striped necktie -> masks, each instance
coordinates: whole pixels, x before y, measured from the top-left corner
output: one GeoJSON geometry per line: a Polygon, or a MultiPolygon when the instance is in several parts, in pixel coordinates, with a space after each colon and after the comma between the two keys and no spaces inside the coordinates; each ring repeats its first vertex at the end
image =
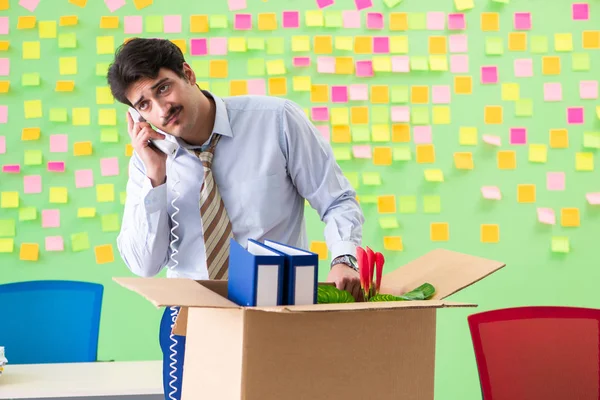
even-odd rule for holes
{"type": "Polygon", "coordinates": [[[203,235],[205,244],[206,262],[210,279],[227,279],[230,239],[233,238],[231,224],[213,176],[211,167],[216,146],[222,135],[216,133],[208,149],[201,152],[195,152],[201,161],[204,168],[204,181],[201,188],[199,204],[203,228],[203,235]]]}

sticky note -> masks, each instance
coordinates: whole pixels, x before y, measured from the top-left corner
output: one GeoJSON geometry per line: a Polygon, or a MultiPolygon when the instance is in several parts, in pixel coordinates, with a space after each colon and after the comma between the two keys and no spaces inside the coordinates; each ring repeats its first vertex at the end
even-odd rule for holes
{"type": "Polygon", "coordinates": [[[508,40],[508,47],[509,51],[527,51],[527,33],[523,32],[510,32],[508,40]]]}
{"type": "Polygon", "coordinates": [[[568,131],[565,129],[551,129],[549,133],[550,139],[550,148],[567,148],[569,143],[568,136],[568,131]]]}
{"type": "Polygon", "coordinates": [[[482,186],[481,189],[482,197],[486,199],[495,200],[501,200],[502,197],[501,192],[499,188],[495,186],[482,186]]]}
{"type": "Polygon", "coordinates": [[[542,73],[545,75],[556,75],[560,74],[561,68],[561,60],[559,56],[543,56],[542,59],[542,73]]]}
{"type": "Polygon", "coordinates": [[[393,131],[392,140],[393,142],[397,142],[408,143],[410,140],[410,128],[408,124],[393,124],[393,131]]]}
{"type": "Polygon", "coordinates": [[[96,214],[96,208],[90,207],[87,207],[83,208],[78,208],[77,217],[80,218],[94,218],[96,214]]]}
{"type": "Polygon", "coordinates": [[[110,263],[114,261],[114,255],[113,248],[111,244],[107,244],[105,245],[95,246],[94,249],[97,264],[103,264],[110,263]]]}
{"type": "Polygon", "coordinates": [[[114,185],[112,184],[98,184],[97,186],[96,184],[97,201],[100,202],[113,202],[114,200],[114,185]]]}
{"type": "Polygon", "coordinates": [[[228,0],[228,6],[230,11],[235,11],[242,10],[247,8],[247,1],[245,0],[228,0]]]}
{"type": "Polygon", "coordinates": [[[517,187],[517,199],[518,203],[534,203],[536,200],[536,186],[533,184],[519,184],[517,187]]]}
{"type": "Polygon", "coordinates": [[[454,34],[449,36],[449,51],[452,53],[466,53],[468,50],[468,40],[467,35],[463,34],[454,34]]]}
{"type": "Polygon", "coordinates": [[[21,207],[19,210],[19,221],[31,221],[37,219],[37,209],[34,207],[21,207]]]}
{"type": "Polygon", "coordinates": [[[0,237],[12,237],[16,236],[16,229],[15,220],[13,219],[0,219],[0,237]]]}
{"type": "Polygon", "coordinates": [[[64,204],[68,202],[68,191],[66,187],[51,187],[49,191],[49,202],[52,203],[59,203],[64,204]]]}
{"type": "Polygon", "coordinates": [[[583,147],[586,148],[600,148],[600,132],[584,132],[583,147]]]}
{"type": "Polygon", "coordinates": [[[42,180],[40,175],[26,175],[23,179],[24,194],[42,193],[42,180]]]}
{"type": "Polygon", "coordinates": [[[29,100],[24,102],[24,113],[26,119],[33,119],[42,118],[43,116],[42,108],[42,104],[41,100],[29,100]]]}
{"type": "Polygon", "coordinates": [[[9,91],[10,85],[10,81],[0,81],[0,93],[8,93],[9,91]]]}
{"type": "Polygon", "coordinates": [[[392,149],[389,147],[380,147],[378,146],[373,149],[373,165],[392,165],[392,149]]]}
{"type": "Polygon", "coordinates": [[[502,100],[507,101],[515,101],[519,99],[520,95],[520,88],[519,84],[515,83],[503,83],[502,86],[502,100]]]}
{"type": "Polygon", "coordinates": [[[414,143],[417,144],[431,143],[432,141],[432,136],[431,127],[429,126],[415,126],[413,130],[414,139],[414,143]]]}
{"type": "Polygon", "coordinates": [[[411,56],[410,59],[410,69],[414,71],[428,71],[429,69],[429,65],[428,58],[424,56],[411,56]]]}
{"type": "Polygon", "coordinates": [[[417,163],[435,163],[435,148],[433,144],[419,144],[415,146],[417,163]]]}
{"type": "Polygon", "coordinates": [[[2,172],[7,173],[13,173],[17,174],[21,172],[21,169],[20,164],[4,164],[2,167],[2,172]]]}
{"type": "Polygon", "coordinates": [[[550,225],[554,225],[556,222],[556,218],[554,210],[550,208],[537,208],[537,218],[540,223],[550,225]]]}
{"type": "Polygon", "coordinates": [[[86,250],[90,248],[89,237],[87,232],[82,232],[80,233],[76,233],[71,235],[71,244],[72,250],[73,252],[77,252],[86,250]]]}
{"type": "Polygon", "coordinates": [[[0,253],[12,253],[14,250],[14,239],[10,238],[3,238],[5,239],[0,239],[0,253]]]}
{"type": "Polygon", "coordinates": [[[87,2],[87,0],[69,0],[69,4],[70,3],[82,8],[86,6],[87,2]]]}
{"type": "Polygon", "coordinates": [[[49,236],[45,237],[45,250],[48,251],[63,251],[64,249],[64,241],[62,236],[49,236]]]}
{"type": "Polygon", "coordinates": [[[535,54],[540,54],[547,53],[548,51],[548,38],[545,36],[537,35],[533,35],[530,40],[531,42],[531,52],[535,54]]]}
{"type": "Polygon", "coordinates": [[[529,77],[533,76],[533,66],[532,59],[514,59],[514,73],[515,77],[529,77]]]}
{"type": "MultiPolygon", "coordinates": [[[[335,57],[325,57],[321,56],[317,58],[317,73],[327,73],[331,74],[335,73],[335,57]]],[[[267,62],[267,71],[269,71],[268,64],[274,61],[272,60],[267,62]]],[[[283,59],[279,61],[283,64],[283,59]]],[[[276,61],[278,60],[273,60],[276,61]]]]}
{"type": "Polygon", "coordinates": [[[600,193],[587,193],[586,195],[586,199],[590,205],[599,205],[600,203],[600,193]]]}
{"type": "Polygon", "coordinates": [[[58,35],[58,47],[61,48],[76,48],[77,46],[76,32],[72,32],[70,33],[62,33],[58,35]]]}
{"type": "Polygon", "coordinates": [[[567,237],[562,236],[558,237],[552,237],[551,244],[551,251],[557,253],[569,253],[570,251],[570,247],[569,238],[567,237]]]}
{"type": "Polygon", "coordinates": [[[36,17],[34,16],[19,16],[18,19],[17,25],[17,29],[33,29],[36,25],[36,17]]]}
{"type": "Polygon", "coordinates": [[[77,73],[77,57],[60,57],[59,60],[59,74],[62,75],[76,75],[77,73]]]}
{"type": "Polygon", "coordinates": [[[441,211],[441,199],[439,195],[426,195],[424,196],[423,197],[423,212],[431,214],[436,213],[440,213],[441,211]]]}
{"type": "MultiPolygon", "coordinates": [[[[407,54],[409,50],[408,36],[404,35],[399,35],[397,36],[391,36],[389,42],[389,52],[393,54],[407,54]]],[[[405,57],[399,59],[404,61],[404,59],[409,60],[405,57]]]]}
{"type": "Polygon", "coordinates": [[[83,126],[90,125],[90,109],[86,107],[77,107],[72,109],[72,117],[73,125],[78,126],[83,126]]]}
{"type": "Polygon", "coordinates": [[[24,164],[27,165],[41,165],[42,163],[42,151],[38,150],[25,150],[24,155],[24,164]]]}
{"type": "Polygon", "coordinates": [[[78,17],[75,15],[69,15],[67,16],[61,16],[59,20],[59,25],[62,26],[74,26],[78,24],[78,17]]]}
{"type": "Polygon", "coordinates": [[[598,81],[593,80],[591,81],[580,81],[579,87],[580,99],[598,99],[598,81]]]}
{"type": "Polygon", "coordinates": [[[0,208],[18,208],[19,206],[19,193],[17,192],[10,192],[6,191],[8,192],[0,192],[0,208]]]}
{"type": "Polygon", "coordinates": [[[372,0],[354,0],[355,5],[357,10],[359,10],[359,11],[364,9],[371,8],[373,5],[372,0]]]}
{"type": "Polygon", "coordinates": [[[576,227],[580,226],[580,214],[578,208],[561,208],[561,225],[564,227],[576,227]]]}
{"type": "Polygon", "coordinates": [[[372,153],[371,146],[369,145],[354,145],[352,149],[353,154],[354,158],[361,159],[368,159],[372,158],[372,153]]]}
{"type": "Polygon", "coordinates": [[[573,3],[572,6],[572,19],[575,20],[588,20],[589,18],[589,4],[587,3],[573,3]]]}
{"type": "Polygon", "coordinates": [[[531,144],[529,147],[529,161],[532,162],[543,163],[547,162],[547,148],[545,144],[531,144]]]}
{"type": "Polygon", "coordinates": [[[73,150],[73,154],[76,156],[84,156],[91,155],[92,153],[92,144],[89,140],[85,142],[78,142],[74,143],[73,150]]]}
{"type": "Polygon", "coordinates": [[[382,184],[381,176],[379,173],[375,172],[364,172],[362,175],[364,185],[373,186],[378,186],[382,184]]]}
{"type": "Polygon", "coordinates": [[[20,249],[20,254],[19,259],[22,261],[38,261],[39,257],[39,245],[36,243],[22,243],[20,249]]]}
{"type": "Polygon", "coordinates": [[[65,162],[63,161],[49,161],[47,165],[47,167],[48,171],[53,172],[64,172],[65,170],[65,162]]]}
{"type": "Polygon", "coordinates": [[[576,152],[576,171],[594,171],[594,162],[593,153],[589,152],[576,152]]]}
{"type": "Polygon", "coordinates": [[[504,51],[503,38],[499,37],[486,37],[485,46],[485,51],[487,55],[502,55],[504,51]]]}
{"type": "Polygon", "coordinates": [[[433,85],[431,89],[432,93],[432,104],[449,104],[451,100],[451,91],[449,85],[433,85]]]}
{"type": "Polygon", "coordinates": [[[533,114],[533,100],[531,99],[527,99],[521,98],[516,101],[515,102],[515,115],[518,117],[525,117],[532,116],[533,114]]]}
{"type": "Polygon", "coordinates": [[[567,123],[570,124],[583,124],[584,122],[584,108],[582,107],[568,107],[567,110],[567,123]]]}
{"type": "Polygon", "coordinates": [[[107,75],[110,64],[111,63],[97,63],[96,66],[96,76],[101,76],[105,77],[107,75]]]}
{"type": "Polygon", "coordinates": [[[402,214],[407,214],[416,213],[417,211],[417,201],[416,196],[406,195],[401,195],[403,196],[399,196],[399,208],[398,212],[402,214]]]}
{"type": "Polygon", "coordinates": [[[562,86],[560,82],[548,82],[544,84],[544,100],[550,102],[562,101],[562,86]]]}
{"type": "Polygon", "coordinates": [[[429,108],[426,106],[414,106],[411,110],[411,123],[415,125],[426,125],[430,124],[429,112],[429,108]]]}
{"type": "Polygon", "coordinates": [[[600,31],[596,30],[595,31],[585,30],[582,34],[582,47],[585,49],[596,49],[600,48],[600,31]]]}
{"type": "Polygon", "coordinates": [[[436,222],[430,224],[430,237],[431,241],[449,241],[449,224],[447,223],[436,222]]]}
{"type": "Polygon", "coordinates": [[[229,25],[227,16],[225,15],[210,15],[209,22],[209,28],[212,29],[227,29],[229,25]]]}
{"type": "Polygon", "coordinates": [[[483,243],[498,243],[500,239],[499,224],[481,224],[480,229],[480,241],[483,243]]]}
{"type": "Polygon", "coordinates": [[[396,197],[393,195],[382,195],[377,197],[378,203],[378,212],[381,213],[396,213],[396,197]]]}
{"type": "Polygon", "coordinates": [[[57,26],[56,21],[39,21],[38,26],[39,39],[56,38],[57,36],[57,26]]]}
{"type": "Polygon", "coordinates": [[[108,215],[103,215],[101,219],[102,231],[105,232],[118,232],[120,228],[120,221],[119,214],[106,214],[108,215]]]}
{"type": "Polygon", "coordinates": [[[470,170],[474,169],[474,165],[472,153],[470,152],[455,152],[454,155],[454,164],[457,169],[463,169],[470,170]]]}
{"type": "Polygon", "coordinates": [[[560,52],[567,52],[573,50],[573,44],[572,35],[569,33],[555,33],[554,37],[555,51],[560,52]]]}
{"type": "Polygon", "coordinates": [[[332,125],[348,125],[349,123],[349,113],[347,108],[343,107],[336,107],[331,110],[331,121],[332,125]]]}
{"type": "Polygon", "coordinates": [[[448,69],[448,60],[446,56],[444,55],[430,55],[429,58],[429,69],[432,71],[447,71],[448,69]]]}
{"type": "Polygon", "coordinates": [[[495,66],[482,66],[481,69],[481,83],[484,84],[493,84],[498,83],[498,68],[495,66]]]}
{"type": "Polygon", "coordinates": [[[45,228],[49,228],[60,227],[60,210],[56,209],[45,209],[47,210],[42,210],[42,227],[45,228]]]}
{"type": "Polygon", "coordinates": [[[552,191],[561,191],[565,190],[565,172],[548,172],[547,175],[546,182],[547,190],[552,191]]]}
{"type": "Polygon", "coordinates": [[[503,118],[503,111],[502,106],[485,106],[484,113],[484,120],[486,124],[502,124],[503,118]]]}
{"type": "Polygon", "coordinates": [[[497,165],[498,169],[505,170],[511,170],[516,169],[516,155],[515,151],[509,150],[502,150],[497,152],[497,165]]]}
{"type": "Polygon", "coordinates": [[[56,82],[55,91],[58,92],[70,92],[74,90],[75,86],[75,82],[73,81],[68,81],[64,80],[66,81],[58,81],[56,82]]]}
{"type": "Polygon", "coordinates": [[[119,141],[119,134],[117,129],[107,129],[105,128],[100,130],[100,141],[103,143],[118,143],[119,141]]]}
{"type": "Polygon", "coordinates": [[[472,93],[472,78],[469,76],[455,76],[454,79],[454,90],[455,94],[462,94],[467,95],[472,93]]]}
{"type": "Polygon", "coordinates": [[[21,140],[26,141],[38,140],[40,137],[41,132],[40,128],[36,127],[32,127],[34,128],[24,128],[22,129],[21,140]]]}
{"type": "Polygon", "coordinates": [[[392,251],[401,251],[403,250],[403,246],[402,239],[400,236],[384,236],[383,239],[383,245],[385,250],[392,251]]]}
{"type": "Polygon", "coordinates": [[[0,154],[5,154],[6,152],[6,137],[4,136],[0,136],[0,154]]]}
{"type": "Polygon", "coordinates": [[[509,143],[513,145],[523,145],[527,143],[527,129],[525,128],[510,128],[510,136],[509,143]]]}
{"type": "Polygon", "coordinates": [[[528,12],[515,12],[514,15],[513,25],[515,30],[530,30],[532,25],[531,20],[531,14],[528,12]]]}
{"type": "Polygon", "coordinates": [[[480,26],[482,31],[499,31],[499,14],[496,12],[482,12],[480,16],[480,26]]]}

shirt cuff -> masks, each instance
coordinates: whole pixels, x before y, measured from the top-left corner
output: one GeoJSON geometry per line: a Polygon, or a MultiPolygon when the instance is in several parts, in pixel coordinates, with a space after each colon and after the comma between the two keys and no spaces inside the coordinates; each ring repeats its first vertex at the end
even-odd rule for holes
{"type": "Polygon", "coordinates": [[[345,255],[350,255],[356,258],[356,249],[357,245],[353,242],[347,241],[341,241],[332,245],[331,252],[331,256],[332,254],[331,261],[337,257],[345,255]]]}
{"type": "Polygon", "coordinates": [[[156,187],[153,187],[149,178],[146,177],[143,184],[142,188],[141,195],[146,212],[150,214],[166,208],[167,198],[167,186],[166,182],[156,187]]]}

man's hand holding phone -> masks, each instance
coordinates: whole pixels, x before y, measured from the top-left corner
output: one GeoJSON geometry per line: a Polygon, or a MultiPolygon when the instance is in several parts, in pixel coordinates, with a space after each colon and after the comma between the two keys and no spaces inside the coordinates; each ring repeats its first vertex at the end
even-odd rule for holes
{"type": "Polygon", "coordinates": [[[131,139],[131,143],[134,149],[140,157],[144,164],[146,169],[146,173],[151,182],[153,187],[159,186],[165,182],[166,178],[166,163],[167,155],[160,150],[150,144],[149,140],[164,140],[164,135],[155,131],[150,124],[144,121],[140,122],[134,121],[129,112],[127,112],[128,129],[128,133],[131,139]]]}

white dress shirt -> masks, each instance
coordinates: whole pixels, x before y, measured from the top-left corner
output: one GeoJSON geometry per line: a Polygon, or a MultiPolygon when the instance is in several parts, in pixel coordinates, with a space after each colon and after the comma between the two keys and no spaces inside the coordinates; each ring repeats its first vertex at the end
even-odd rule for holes
{"type": "MultiPolygon", "coordinates": [[[[356,255],[355,249],[361,242],[364,216],[356,200],[356,194],[335,160],[331,148],[298,105],[289,100],[264,96],[240,96],[222,99],[206,91],[202,91],[216,101],[216,116],[213,132],[223,135],[216,148],[212,166],[213,174],[231,222],[234,239],[245,247],[249,238],[261,241],[268,239],[309,250],[304,218],[305,198],[325,223],[324,237],[332,258],[346,254],[356,255]]],[[[152,277],[168,266],[167,277],[208,279],[199,205],[200,190],[203,180],[203,167],[200,161],[181,139],[166,134],[166,139],[175,142],[180,146],[175,155],[167,159],[167,182],[153,188],[145,173],[143,162],[135,152],[130,159],[126,201],[121,230],[117,238],[118,249],[128,268],[137,276],[152,277]],[[179,238],[172,246],[172,215],[176,210],[172,203],[178,191],[179,197],[174,204],[179,210],[174,217],[179,225],[173,233],[179,238]]]]}

